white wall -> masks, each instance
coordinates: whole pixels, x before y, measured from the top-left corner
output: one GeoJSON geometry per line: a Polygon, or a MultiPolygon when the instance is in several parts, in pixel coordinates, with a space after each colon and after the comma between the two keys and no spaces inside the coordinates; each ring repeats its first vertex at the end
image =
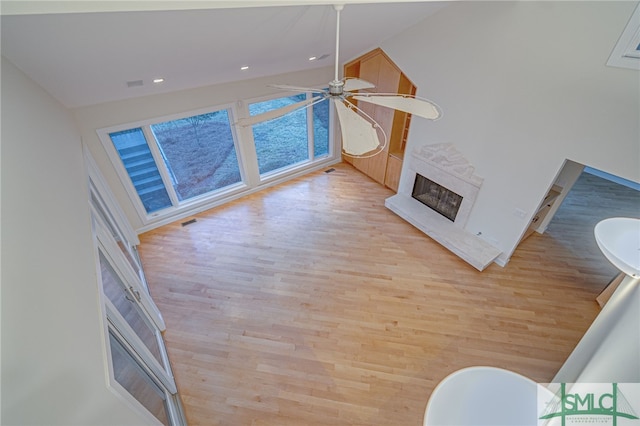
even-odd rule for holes
{"type": "Polygon", "coordinates": [[[83,163],[80,135],[69,112],[3,57],[2,61],[1,120],[2,156],[1,160],[2,186],[2,276],[1,334],[2,344],[1,373],[2,399],[0,423],[4,425],[46,424],[51,425],[140,424],[144,421],[107,388],[103,331],[99,310],[97,281],[89,214],[87,180],[83,163]]]}
{"type": "Polygon", "coordinates": [[[82,139],[89,148],[104,176],[134,228],[139,231],[143,225],[108,157],[96,133],[97,129],[194,111],[204,108],[233,104],[241,100],[247,100],[278,92],[278,90],[268,86],[271,84],[288,84],[307,87],[321,87],[333,79],[332,67],[326,67],[309,71],[286,74],[277,76],[243,81],[221,85],[217,85],[165,94],[143,97],[79,108],[73,111],[82,135],[82,139]]]}
{"type": "Polygon", "coordinates": [[[535,229],[537,233],[544,233],[552,219],[564,200],[567,196],[575,183],[579,178],[585,168],[582,164],[574,162],[570,160],[566,160],[554,182],[554,184],[562,188],[562,192],[558,196],[552,203],[548,212],[540,223],[538,223],[535,229]]]}
{"type": "Polygon", "coordinates": [[[556,383],[575,383],[579,382],[588,383],[640,383],[640,279],[629,276],[625,277],[558,372],[552,381],[556,383]]]}
{"type": "Polygon", "coordinates": [[[483,237],[504,252],[498,260],[503,264],[508,260],[540,203],[566,159],[597,168],[633,181],[640,181],[640,78],[637,71],[604,66],[611,52],[636,6],[636,2],[490,2],[469,1],[453,3],[411,29],[384,43],[381,47],[418,87],[418,95],[431,99],[442,107],[444,114],[438,122],[413,119],[407,150],[423,144],[451,142],[466,156],[485,180],[466,228],[473,233],[481,232],[483,237]],[[527,212],[525,218],[516,217],[515,208],[527,212]]]}

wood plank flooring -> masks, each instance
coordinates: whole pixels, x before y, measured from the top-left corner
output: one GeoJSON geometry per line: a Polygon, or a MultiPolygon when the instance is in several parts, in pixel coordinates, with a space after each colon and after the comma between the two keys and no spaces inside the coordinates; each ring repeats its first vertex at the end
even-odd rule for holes
{"type": "MultiPolygon", "coordinates": [[[[385,208],[384,199],[393,194],[346,164],[337,164],[333,173],[317,172],[195,216],[197,221],[191,225],[171,224],[142,235],[141,253],[152,295],[167,321],[165,340],[190,425],[420,425],[428,398],[435,385],[451,372],[470,365],[488,365],[507,368],[541,382],[550,381],[598,313],[596,297],[616,271],[589,241],[598,215],[616,216],[620,209],[615,200],[599,201],[568,197],[544,235],[534,234],[522,243],[505,269],[494,264],[480,273],[385,208]]],[[[587,184],[586,196],[596,196],[587,184]]]]}

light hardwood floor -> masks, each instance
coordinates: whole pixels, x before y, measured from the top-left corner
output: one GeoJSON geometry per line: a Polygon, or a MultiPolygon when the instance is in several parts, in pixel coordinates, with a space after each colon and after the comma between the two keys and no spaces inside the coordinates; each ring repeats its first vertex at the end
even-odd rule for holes
{"type": "Polygon", "coordinates": [[[593,243],[592,228],[602,217],[638,214],[637,203],[632,212],[606,189],[607,201],[582,198],[595,196],[590,184],[569,196],[544,235],[534,234],[522,243],[505,269],[494,264],[480,273],[385,208],[384,199],[393,194],[346,164],[337,164],[333,173],[317,172],[195,216],[197,221],[191,225],[171,224],[142,235],[141,252],[152,294],[167,321],[165,339],[190,425],[420,425],[431,390],[448,374],[467,365],[488,365],[507,368],[541,382],[550,381],[600,310],[594,299],[616,272],[593,243]]]}

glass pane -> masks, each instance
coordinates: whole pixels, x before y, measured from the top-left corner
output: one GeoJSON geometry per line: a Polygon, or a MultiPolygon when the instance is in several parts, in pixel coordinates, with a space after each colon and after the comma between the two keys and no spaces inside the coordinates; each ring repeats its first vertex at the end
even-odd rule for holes
{"type": "Polygon", "coordinates": [[[329,110],[330,102],[326,100],[313,105],[314,144],[314,157],[319,157],[329,155],[329,110]]]}
{"type": "Polygon", "coordinates": [[[127,261],[128,261],[139,276],[143,279],[143,272],[141,268],[141,263],[138,258],[135,258],[129,250],[134,251],[135,247],[130,246],[121,236],[119,231],[114,224],[115,222],[104,208],[101,198],[92,190],[91,193],[91,200],[93,205],[107,227],[127,261]]]}
{"type": "MultiPolygon", "coordinates": [[[[304,161],[309,159],[307,120],[307,108],[303,108],[276,119],[254,125],[253,131],[260,175],[304,161]]],[[[255,103],[249,105],[249,111],[252,116],[271,110],[277,109],[304,100],[307,95],[303,94],[255,103]]]]}
{"type": "Polygon", "coordinates": [[[166,405],[166,394],[153,380],[149,375],[138,363],[115,336],[111,330],[109,330],[109,336],[114,376],[115,380],[122,386],[137,400],[159,420],[165,425],[169,425],[168,414],[168,409],[166,405]]]}
{"type": "Polygon", "coordinates": [[[103,290],[106,297],[107,297],[153,355],[162,367],[164,367],[157,337],[156,330],[141,310],[137,302],[130,300],[132,296],[127,291],[125,286],[102,253],[100,253],[100,262],[103,290]]]}
{"type": "Polygon", "coordinates": [[[234,141],[227,110],[214,112],[153,125],[151,127],[171,176],[173,186],[178,196],[181,201],[232,185],[241,182],[241,176],[234,141]]]}
{"type": "Polygon", "coordinates": [[[141,128],[137,128],[119,132],[111,133],[109,135],[123,163],[132,182],[147,213],[150,213],[168,207],[172,204],[141,128]]]}

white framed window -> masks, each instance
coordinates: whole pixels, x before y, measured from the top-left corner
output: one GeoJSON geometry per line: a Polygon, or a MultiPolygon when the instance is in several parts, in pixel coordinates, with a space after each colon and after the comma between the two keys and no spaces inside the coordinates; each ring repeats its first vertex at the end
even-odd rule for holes
{"type": "Polygon", "coordinates": [[[612,52],[606,65],[611,66],[640,70],[640,5],[638,5],[635,10],[612,52]]]}
{"type": "Polygon", "coordinates": [[[143,223],[150,223],[155,219],[172,215],[181,210],[192,208],[212,198],[223,197],[244,188],[244,172],[241,168],[240,149],[232,124],[235,114],[234,105],[226,105],[217,109],[194,111],[188,114],[165,117],[98,130],[98,134],[143,223]]]}
{"type": "Polygon", "coordinates": [[[144,226],[155,223],[232,198],[287,175],[334,161],[333,139],[330,135],[330,110],[326,101],[267,122],[255,124],[248,129],[236,124],[237,117],[253,115],[266,110],[275,109],[312,95],[303,93],[298,95],[276,95],[268,98],[214,107],[96,130],[144,226]]]}
{"type": "Polygon", "coordinates": [[[89,175],[91,217],[95,248],[97,285],[103,320],[108,376],[108,386],[148,420],[148,424],[182,425],[186,423],[165,345],[161,332],[165,329],[164,321],[148,290],[139,258],[134,255],[137,238],[128,225],[108,188],[103,186],[104,182],[89,153],[85,150],[89,175]]]}
{"type": "Polygon", "coordinates": [[[87,149],[83,147],[85,160],[89,173],[90,202],[95,208],[97,213],[108,227],[119,247],[146,287],[146,281],[137,249],[137,245],[140,243],[137,235],[129,223],[124,213],[120,208],[103,178],[94,160],[87,149]]]}
{"type": "Polygon", "coordinates": [[[145,366],[138,356],[134,348],[129,345],[111,326],[108,331],[110,375],[112,382],[112,387],[122,394],[129,396],[130,402],[144,409],[141,414],[148,419],[149,424],[156,423],[168,426],[175,425],[186,425],[186,421],[182,412],[177,394],[170,392],[145,366]]]}
{"type": "MultiPolygon", "coordinates": [[[[251,129],[257,159],[259,176],[262,180],[281,170],[320,158],[329,156],[330,152],[329,137],[329,101],[324,101],[314,105],[310,108],[302,108],[281,117],[261,123],[254,124],[251,129]]],[[[291,105],[312,98],[310,93],[299,94],[253,101],[248,104],[249,115],[254,116],[291,105]]]]}

